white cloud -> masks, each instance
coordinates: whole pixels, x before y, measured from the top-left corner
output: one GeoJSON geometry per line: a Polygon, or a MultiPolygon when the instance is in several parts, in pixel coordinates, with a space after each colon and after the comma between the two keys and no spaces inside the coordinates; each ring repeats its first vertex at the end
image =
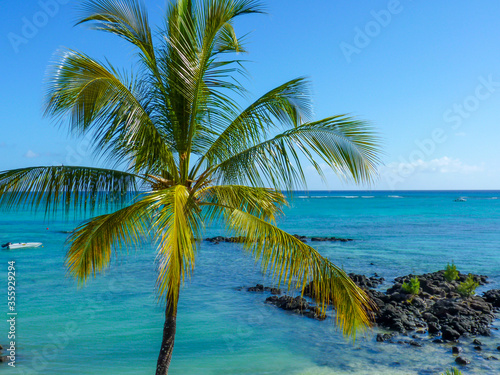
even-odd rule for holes
{"type": "Polygon", "coordinates": [[[459,160],[444,156],[444,157],[427,161],[420,159],[413,162],[396,162],[388,164],[386,168],[390,169],[393,173],[400,173],[403,171],[421,172],[432,173],[459,173],[466,174],[485,170],[483,166],[468,165],[459,160]]]}
{"type": "Polygon", "coordinates": [[[31,150],[28,150],[24,155],[25,158],[35,158],[40,156],[40,155],[36,153],[31,150]]]}

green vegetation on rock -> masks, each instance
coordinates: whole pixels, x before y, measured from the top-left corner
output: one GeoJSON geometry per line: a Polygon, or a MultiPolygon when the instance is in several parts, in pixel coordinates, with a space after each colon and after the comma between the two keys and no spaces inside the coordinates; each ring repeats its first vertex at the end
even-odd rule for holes
{"type": "Polygon", "coordinates": [[[474,295],[475,294],[475,290],[479,285],[479,283],[475,281],[473,275],[469,274],[467,278],[464,282],[460,283],[458,287],[457,288],[457,292],[463,297],[469,297],[474,295]]]}
{"type": "Polygon", "coordinates": [[[418,278],[414,277],[409,282],[404,282],[402,286],[402,290],[407,293],[410,294],[414,295],[418,295],[420,291],[420,283],[418,278]]]}
{"type": "Polygon", "coordinates": [[[445,269],[444,276],[445,279],[449,282],[451,282],[457,279],[459,275],[459,273],[455,264],[454,265],[453,261],[451,265],[448,263],[445,269]]]}

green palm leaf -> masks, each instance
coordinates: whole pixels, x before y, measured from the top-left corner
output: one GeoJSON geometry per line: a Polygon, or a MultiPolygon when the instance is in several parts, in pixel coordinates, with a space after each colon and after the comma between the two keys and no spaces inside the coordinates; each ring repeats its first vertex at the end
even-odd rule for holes
{"type": "Polygon", "coordinates": [[[205,161],[209,164],[214,164],[226,160],[228,157],[243,151],[256,144],[261,143],[270,132],[279,126],[294,127],[305,119],[311,118],[312,109],[308,94],[308,82],[301,77],[290,81],[266,93],[232,119],[228,117],[232,112],[226,111],[226,117],[221,119],[222,132],[212,142],[191,173],[193,177],[205,161]],[[225,126],[226,122],[230,124],[225,126]]]}
{"type": "Polygon", "coordinates": [[[262,219],[238,209],[226,209],[226,222],[229,230],[236,235],[246,237],[245,246],[262,265],[265,273],[269,272],[278,284],[285,283],[289,289],[295,288],[303,292],[307,284],[312,281],[313,298],[321,307],[323,312],[331,305],[336,309],[336,323],[345,335],[349,335],[355,338],[358,331],[370,326],[370,319],[367,312],[373,310],[373,306],[366,294],[339,268],[322,256],[314,249],[293,236],[262,219]]]}
{"type": "Polygon", "coordinates": [[[89,275],[93,275],[104,270],[109,265],[113,251],[117,252],[122,247],[128,248],[133,246],[137,247],[147,238],[151,221],[151,197],[146,198],[110,214],[98,216],[82,224],[76,228],[68,239],[70,247],[66,257],[66,264],[68,268],[68,272],[80,282],[85,282],[89,275]]]}
{"type": "Polygon", "coordinates": [[[344,116],[335,116],[323,120],[299,125],[278,135],[231,156],[209,169],[217,180],[224,184],[239,183],[243,184],[260,185],[267,183],[279,188],[291,189],[305,185],[305,179],[299,157],[300,153],[314,166],[318,173],[322,176],[322,168],[316,161],[317,156],[343,178],[351,178],[357,182],[369,182],[376,171],[376,166],[379,162],[377,138],[366,123],[344,116]]]}
{"type": "Polygon", "coordinates": [[[146,9],[143,4],[135,1],[123,0],[92,0],[84,3],[81,7],[81,12],[83,17],[77,24],[88,24],[91,29],[108,32],[117,35],[138,47],[147,58],[154,60],[155,52],[146,9]]]}
{"type": "Polygon", "coordinates": [[[177,185],[177,186],[158,192],[159,202],[162,206],[155,219],[153,226],[160,235],[157,258],[159,267],[159,272],[157,284],[159,296],[166,297],[170,304],[170,309],[176,310],[180,284],[189,276],[194,268],[197,243],[201,240],[201,219],[199,215],[200,211],[194,199],[185,186],[177,185]]]}
{"type": "Polygon", "coordinates": [[[116,70],[111,66],[107,68],[95,60],[81,53],[70,50],[62,54],[61,61],[54,67],[47,85],[46,114],[62,120],[69,118],[71,130],[82,135],[89,134],[97,152],[114,158],[116,163],[130,162],[135,172],[144,171],[148,172],[166,169],[171,179],[178,175],[168,134],[155,124],[157,114],[147,98],[147,88],[141,81],[132,79],[128,81],[120,78],[116,70]]]}
{"type": "Polygon", "coordinates": [[[281,193],[271,189],[250,187],[241,185],[223,185],[221,186],[210,186],[199,190],[195,195],[199,202],[206,210],[206,218],[210,221],[219,219],[222,213],[220,207],[236,208],[274,223],[277,217],[282,214],[282,206],[288,205],[285,196],[281,193]]]}
{"type": "Polygon", "coordinates": [[[0,172],[0,207],[8,208],[30,206],[36,210],[42,204],[46,213],[55,213],[59,206],[64,206],[66,212],[71,208],[93,211],[98,205],[123,204],[138,188],[139,176],[129,173],[107,169],[83,167],[54,166],[24,168],[0,172]]]}

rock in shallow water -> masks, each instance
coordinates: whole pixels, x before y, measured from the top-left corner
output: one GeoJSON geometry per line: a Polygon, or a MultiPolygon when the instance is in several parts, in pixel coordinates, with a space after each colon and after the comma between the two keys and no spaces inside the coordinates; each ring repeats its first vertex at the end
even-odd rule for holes
{"type": "Polygon", "coordinates": [[[313,237],[312,236],[311,241],[315,242],[316,241],[326,242],[324,241],[337,242],[347,242],[354,241],[353,239],[347,238],[329,237],[313,237]]]}
{"type": "Polygon", "coordinates": [[[387,334],[389,333],[383,333],[385,334],[380,333],[378,335],[377,333],[376,340],[378,342],[383,342],[391,340],[395,335],[395,333],[387,334]]]}
{"type": "Polygon", "coordinates": [[[410,346],[421,347],[423,347],[423,344],[420,342],[413,340],[409,342],[410,346]]]}
{"type": "Polygon", "coordinates": [[[273,296],[267,298],[265,302],[276,306],[281,309],[289,311],[315,319],[320,320],[324,320],[327,316],[321,314],[321,310],[318,307],[308,303],[307,300],[299,296],[293,297],[285,295],[281,297],[273,296]]]}
{"type": "MultiPolygon", "coordinates": [[[[396,278],[393,285],[384,293],[379,292],[364,284],[362,277],[358,285],[364,289],[378,307],[378,311],[374,315],[376,323],[380,326],[394,330],[404,334],[417,329],[425,329],[432,335],[442,334],[443,339],[450,341],[456,341],[463,335],[490,335],[490,326],[494,319],[493,306],[482,297],[474,296],[464,300],[455,292],[459,282],[449,282],[444,279],[444,270],[432,273],[421,275],[410,275],[396,278]],[[416,296],[407,293],[402,290],[402,284],[414,277],[418,278],[421,286],[420,293],[416,296]]],[[[486,276],[473,275],[474,279],[481,283],[486,283],[486,276]]],[[[459,280],[467,278],[465,274],[459,274],[459,280]]],[[[359,278],[352,278],[356,282],[359,278]]]]}
{"type": "Polygon", "coordinates": [[[442,329],[442,338],[445,340],[452,341],[456,341],[460,337],[460,333],[459,333],[450,327],[448,326],[444,326],[442,329]]]}
{"type": "Polygon", "coordinates": [[[484,293],[483,294],[484,299],[495,307],[500,307],[500,289],[493,289],[495,290],[490,290],[484,293]]]}
{"type": "Polygon", "coordinates": [[[463,350],[462,347],[455,346],[453,347],[452,348],[452,354],[460,354],[462,351],[463,350]]]}
{"type": "Polygon", "coordinates": [[[281,290],[279,288],[267,287],[262,286],[264,285],[258,284],[254,287],[251,287],[247,288],[247,291],[252,292],[262,292],[266,291],[269,292],[274,295],[279,295],[281,294],[281,290]]]}
{"type": "MultiPolygon", "coordinates": [[[[411,335],[415,342],[411,346],[419,346],[423,340],[430,340],[434,343],[457,342],[462,335],[470,336],[491,335],[490,326],[495,318],[493,305],[480,296],[475,296],[464,299],[454,292],[458,286],[458,282],[449,282],[445,280],[443,270],[432,273],[421,275],[409,275],[395,279],[394,285],[385,292],[374,289],[383,282],[383,278],[377,276],[367,277],[363,275],[349,274],[350,279],[364,290],[377,307],[371,314],[378,326],[395,331],[391,334],[383,333],[377,334],[376,342],[394,342],[394,336],[398,333],[405,335],[411,335]],[[424,287],[417,296],[405,293],[402,289],[402,284],[407,281],[416,276],[424,287]],[[421,334],[412,336],[412,332],[421,334]]],[[[303,298],[286,296],[279,297],[274,296],[267,298],[266,302],[297,314],[320,320],[324,318],[318,308],[303,298]]],[[[314,298],[315,285],[311,281],[304,290],[304,296],[314,298]]],[[[272,289],[259,284],[255,287],[249,288],[250,291],[270,291],[272,289]]],[[[475,279],[482,283],[486,282],[486,276],[472,275],[475,279]]],[[[477,338],[473,345],[481,347],[480,342],[477,338]]],[[[466,275],[460,274],[459,280],[465,279],[466,275]]],[[[490,299],[497,294],[489,293],[490,299]]],[[[410,341],[403,341],[407,346],[410,341]]]]}
{"type": "Polygon", "coordinates": [[[455,362],[458,364],[463,365],[467,365],[471,363],[471,362],[468,358],[460,356],[456,358],[455,362]]]}

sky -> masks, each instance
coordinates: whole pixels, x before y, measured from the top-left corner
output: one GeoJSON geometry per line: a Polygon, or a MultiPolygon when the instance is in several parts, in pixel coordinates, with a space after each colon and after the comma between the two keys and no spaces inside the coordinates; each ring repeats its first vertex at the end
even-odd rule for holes
{"type": "MultiPolygon", "coordinates": [[[[309,190],[378,189],[387,190],[433,190],[500,189],[500,21],[500,2],[493,0],[474,2],[462,0],[431,2],[412,0],[368,1],[326,0],[264,0],[267,14],[245,16],[236,23],[237,35],[250,34],[247,39],[249,79],[244,82],[255,98],[276,86],[293,78],[305,76],[311,80],[316,119],[339,114],[350,114],[373,124],[382,139],[382,165],[375,183],[360,186],[340,180],[333,171],[325,171],[327,179],[324,183],[310,167],[305,167],[309,190]]],[[[98,59],[106,58],[116,66],[127,69],[134,65],[133,49],[117,37],[74,25],[79,15],[77,0],[3,1],[1,7],[3,19],[0,23],[1,77],[0,94],[0,170],[42,165],[105,165],[92,157],[88,141],[71,135],[64,124],[58,125],[43,115],[44,82],[47,70],[58,49],[70,48],[84,52],[98,59]]],[[[163,0],[145,0],[153,25],[161,25],[167,2],[163,0]]]]}

